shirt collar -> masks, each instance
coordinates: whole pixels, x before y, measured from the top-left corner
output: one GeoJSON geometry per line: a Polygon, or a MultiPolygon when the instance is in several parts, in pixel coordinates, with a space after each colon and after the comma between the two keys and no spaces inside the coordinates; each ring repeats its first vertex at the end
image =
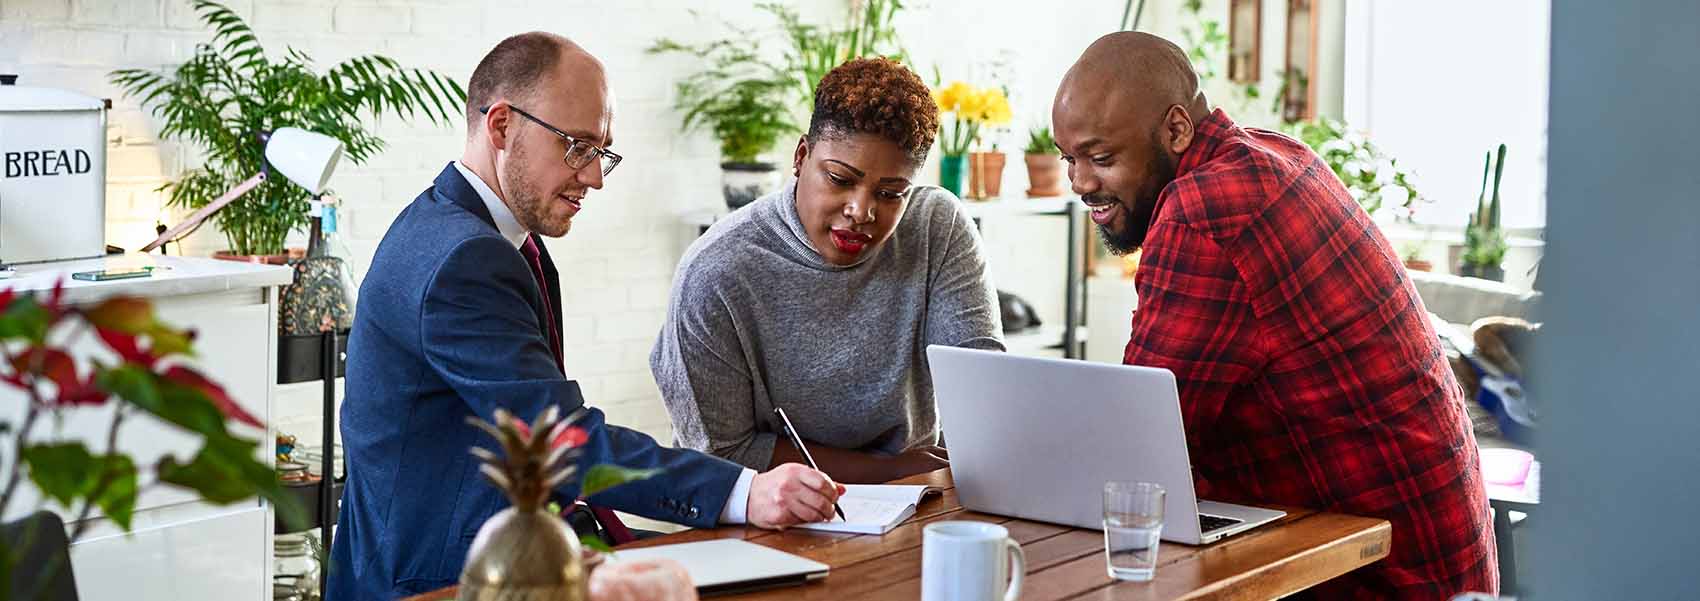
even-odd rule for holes
{"type": "Polygon", "coordinates": [[[1194,137],[1187,150],[1182,154],[1176,168],[1177,178],[1198,167],[1210,159],[1224,142],[1238,132],[1239,128],[1222,109],[1218,108],[1196,123],[1194,137]]]}
{"type": "Polygon", "coordinates": [[[517,249],[523,245],[530,234],[519,223],[504,201],[477,175],[457,160],[452,164],[479,195],[486,207],[500,234],[517,249]]]}

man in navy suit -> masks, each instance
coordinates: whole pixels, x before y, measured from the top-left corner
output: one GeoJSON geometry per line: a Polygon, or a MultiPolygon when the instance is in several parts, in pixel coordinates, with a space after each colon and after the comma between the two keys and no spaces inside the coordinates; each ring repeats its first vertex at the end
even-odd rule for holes
{"type": "MultiPolygon", "coordinates": [[[[437,589],[457,582],[469,545],[481,524],[508,503],[495,488],[482,480],[468,447],[495,445],[464,421],[469,415],[488,420],[501,407],[527,420],[553,405],[569,412],[586,404],[576,383],[565,375],[560,344],[560,295],[554,267],[538,236],[565,236],[585,197],[620,161],[611,146],[611,99],[602,65],[580,47],[559,36],[535,32],[505,39],[478,64],[468,87],[468,138],[462,160],[451,164],[396,218],[378,248],[362,287],[348,351],[345,401],[341,414],[348,477],[331,556],[329,600],[385,599],[437,589]]],[[[699,452],[663,447],[646,435],[603,423],[603,414],[592,407],[580,423],[589,433],[580,469],[599,463],[664,470],[660,476],[610,489],[587,499],[593,505],[696,527],[742,522],[772,528],[828,519],[843,489],[824,474],[793,463],[762,473],[699,452]]],[[[565,502],[578,497],[576,482],[557,491],[565,502]]]]}

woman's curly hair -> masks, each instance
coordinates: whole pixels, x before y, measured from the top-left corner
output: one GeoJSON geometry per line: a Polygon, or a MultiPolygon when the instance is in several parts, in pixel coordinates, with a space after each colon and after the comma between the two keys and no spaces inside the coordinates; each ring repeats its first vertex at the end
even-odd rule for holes
{"type": "Polygon", "coordinates": [[[808,135],[811,142],[858,133],[877,135],[898,145],[917,166],[924,162],[937,134],[939,123],[939,111],[929,89],[916,74],[900,63],[886,58],[857,58],[832,69],[817,86],[808,135]]]}

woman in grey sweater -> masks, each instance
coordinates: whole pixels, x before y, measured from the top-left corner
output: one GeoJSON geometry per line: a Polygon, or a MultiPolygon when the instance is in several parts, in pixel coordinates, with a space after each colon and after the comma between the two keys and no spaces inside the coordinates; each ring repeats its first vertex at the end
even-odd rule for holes
{"type": "Polygon", "coordinates": [[[796,181],[719,221],[687,250],[676,273],[667,320],[649,359],[680,445],[709,452],[759,470],[803,459],[785,438],[772,409],[783,408],[822,470],[841,483],[881,482],[946,466],[924,347],[935,344],[1003,350],[995,293],[986,275],[978,233],[955,197],[943,189],[912,185],[938,130],[938,110],[926,86],[909,69],[887,59],[858,59],[837,67],[820,82],[809,129],[793,156],[796,181]]]}

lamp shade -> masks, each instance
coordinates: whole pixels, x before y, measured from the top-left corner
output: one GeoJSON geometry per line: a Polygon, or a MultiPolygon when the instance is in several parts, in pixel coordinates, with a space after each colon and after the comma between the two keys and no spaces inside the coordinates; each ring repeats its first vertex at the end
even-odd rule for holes
{"type": "Polygon", "coordinates": [[[267,141],[264,155],[271,167],[291,181],[316,195],[322,192],[341,157],[344,149],[342,142],[332,137],[298,128],[286,127],[273,131],[267,141]]]}

